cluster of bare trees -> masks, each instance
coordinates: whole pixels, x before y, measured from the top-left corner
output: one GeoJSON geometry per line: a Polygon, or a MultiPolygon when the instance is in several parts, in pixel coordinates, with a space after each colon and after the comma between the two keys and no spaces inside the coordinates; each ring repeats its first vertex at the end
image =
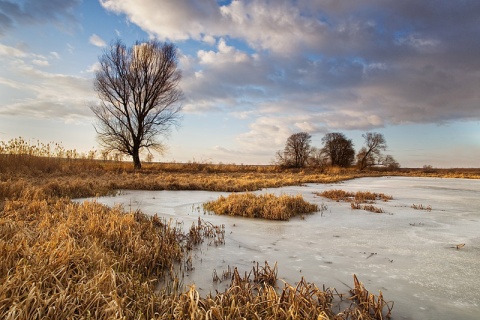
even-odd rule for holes
{"type": "Polygon", "coordinates": [[[305,132],[300,132],[292,135],[288,138],[285,147],[283,151],[278,151],[276,155],[276,163],[284,167],[299,168],[310,166],[327,166],[350,167],[355,165],[361,170],[378,165],[392,169],[400,168],[399,163],[390,155],[384,155],[382,152],[387,150],[386,140],[382,134],[374,132],[368,132],[362,135],[364,139],[364,145],[356,155],[352,140],[347,138],[343,133],[336,132],[328,133],[322,138],[323,147],[319,149],[311,146],[311,135],[305,132]]]}

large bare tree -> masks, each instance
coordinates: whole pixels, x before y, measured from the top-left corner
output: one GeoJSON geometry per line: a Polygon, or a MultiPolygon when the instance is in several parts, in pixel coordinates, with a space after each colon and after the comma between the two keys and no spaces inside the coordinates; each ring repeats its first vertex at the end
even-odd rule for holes
{"type": "Polygon", "coordinates": [[[361,149],[357,155],[357,164],[361,170],[374,165],[381,163],[382,157],[381,152],[386,150],[387,148],[386,140],[382,134],[374,132],[368,132],[362,135],[365,140],[365,146],[361,148],[361,149]]]}
{"type": "Polygon", "coordinates": [[[100,104],[91,107],[98,120],[95,127],[101,146],[107,151],[115,151],[132,156],[135,169],[141,169],[140,152],[144,149],[162,152],[165,146],[158,138],[168,136],[172,125],[177,125],[180,119],[181,106],[179,102],[182,96],[182,92],[178,85],[182,75],[177,66],[177,49],[173,44],[161,43],[155,40],[136,44],[128,48],[119,39],[106,49],[99,59],[100,67],[95,76],[94,87],[101,101],[100,104]]]}
{"type": "Polygon", "coordinates": [[[277,163],[283,166],[289,167],[300,168],[304,167],[307,163],[311,150],[311,135],[305,132],[301,132],[293,134],[288,138],[283,152],[278,151],[276,155],[277,159],[277,163]]]}
{"type": "Polygon", "coordinates": [[[330,164],[333,166],[347,167],[351,165],[354,159],[355,155],[355,151],[353,148],[353,143],[351,139],[347,139],[343,133],[335,132],[331,133],[327,133],[322,139],[323,144],[322,153],[330,160],[330,164]]]}

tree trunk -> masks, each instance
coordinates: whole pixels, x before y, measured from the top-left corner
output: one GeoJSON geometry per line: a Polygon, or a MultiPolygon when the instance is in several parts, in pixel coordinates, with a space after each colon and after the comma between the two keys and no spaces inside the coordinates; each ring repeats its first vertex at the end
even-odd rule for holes
{"type": "Polygon", "coordinates": [[[135,170],[140,169],[141,169],[141,163],[139,155],[139,151],[137,149],[135,152],[134,150],[132,157],[133,157],[134,167],[135,170]]]}

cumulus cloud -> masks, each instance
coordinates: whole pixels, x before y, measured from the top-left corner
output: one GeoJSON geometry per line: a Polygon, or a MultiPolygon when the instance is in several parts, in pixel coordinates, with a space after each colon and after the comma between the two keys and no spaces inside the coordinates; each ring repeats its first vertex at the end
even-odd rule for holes
{"type": "MultiPolygon", "coordinates": [[[[441,123],[459,120],[480,119],[480,97],[477,93],[480,80],[480,45],[479,2],[474,0],[436,2],[432,1],[358,0],[334,1],[291,0],[278,1],[252,0],[219,2],[214,0],[199,1],[195,0],[99,0],[106,10],[122,15],[154,37],[183,44],[185,40],[200,45],[196,53],[180,53],[180,65],[183,75],[181,86],[185,93],[184,111],[188,113],[222,112],[250,122],[247,131],[238,136],[238,142],[244,149],[260,151],[281,146],[290,134],[297,131],[316,133],[347,130],[370,130],[394,124],[415,123],[441,123]]],[[[31,66],[23,72],[34,76],[52,95],[42,95],[41,89],[31,88],[35,96],[56,106],[67,104],[66,100],[58,101],[52,91],[60,80],[67,80],[63,90],[75,92],[75,101],[67,101],[81,114],[78,102],[91,94],[83,78],[64,78],[39,71],[34,64],[45,65],[59,55],[52,53],[46,58],[30,55],[18,48],[0,45],[0,57],[11,57],[31,66]]],[[[61,22],[72,15],[72,10],[80,1],[41,1],[27,0],[20,4],[0,0],[0,33],[20,23],[41,23],[50,19],[61,22]]],[[[106,42],[94,34],[89,39],[93,45],[104,46],[106,42]]],[[[11,104],[8,110],[19,109],[20,105],[11,104]]],[[[91,65],[86,72],[94,72],[96,65],[91,65]]],[[[217,151],[232,151],[220,146],[217,151]]]]}
{"type": "Polygon", "coordinates": [[[106,42],[99,36],[95,34],[92,34],[89,39],[89,42],[93,45],[98,47],[102,47],[106,46],[106,42]]]}

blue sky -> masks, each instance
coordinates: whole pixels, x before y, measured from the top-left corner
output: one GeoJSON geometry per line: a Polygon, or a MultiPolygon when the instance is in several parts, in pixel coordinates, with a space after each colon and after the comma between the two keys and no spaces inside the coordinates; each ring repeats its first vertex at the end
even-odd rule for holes
{"type": "Polygon", "coordinates": [[[391,154],[404,167],[420,167],[427,164],[436,167],[480,167],[480,2],[476,0],[455,1],[335,0],[251,0],[239,1],[189,0],[0,0],[0,140],[6,140],[20,136],[26,139],[61,142],[67,148],[85,151],[98,147],[93,126],[94,118],[88,106],[97,102],[92,81],[99,56],[109,43],[119,37],[129,46],[136,41],[154,38],[175,43],[179,50],[179,65],[183,75],[181,86],[185,96],[181,126],[173,130],[167,140],[168,152],[154,159],[161,161],[199,161],[254,164],[269,164],[293,132],[309,131],[314,146],[321,147],[321,139],[326,132],[341,132],[354,141],[356,151],[362,147],[362,133],[373,131],[384,134],[391,154]]]}

